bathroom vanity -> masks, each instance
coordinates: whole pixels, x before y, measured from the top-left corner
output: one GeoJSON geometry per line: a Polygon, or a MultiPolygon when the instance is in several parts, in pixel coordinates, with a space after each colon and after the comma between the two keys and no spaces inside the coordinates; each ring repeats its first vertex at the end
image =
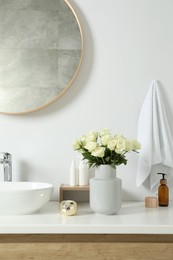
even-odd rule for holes
{"type": "Polygon", "coordinates": [[[44,259],[63,259],[64,255],[66,259],[157,259],[172,259],[173,251],[173,204],[170,204],[169,207],[145,208],[144,202],[124,202],[120,211],[115,215],[111,215],[107,216],[93,213],[90,209],[88,203],[83,203],[79,204],[77,215],[68,217],[59,214],[59,203],[51,201],[37,213],[30,215],[18,215],[0,216],[0,259],[35,259],[39,260],[44,259]]]}

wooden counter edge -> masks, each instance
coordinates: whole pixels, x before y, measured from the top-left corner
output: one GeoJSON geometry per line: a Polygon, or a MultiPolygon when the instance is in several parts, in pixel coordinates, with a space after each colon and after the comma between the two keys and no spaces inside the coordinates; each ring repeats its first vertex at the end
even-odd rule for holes
{"type": "Polygon", "coordinates": [[[148,234],[0,234],[0,243],[33,243],[38,243],[36,242],[43,243],[63,243],[67,242],[76,243],[81,242],[85,243],[89,242],[96,243],[102,243],[130,242],[141,243],[139,242],[162,243],[173,243],[173,234],[152,234],[154,235],[148,234]]]}

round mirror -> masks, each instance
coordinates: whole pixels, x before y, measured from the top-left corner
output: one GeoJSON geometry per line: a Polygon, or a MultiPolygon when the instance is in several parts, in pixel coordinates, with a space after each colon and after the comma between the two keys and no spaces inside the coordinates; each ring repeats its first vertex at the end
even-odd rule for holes
{"type": "Polygon", "coordinates": [[[81,62],[83,50],[83,38],[80,23],[71,5],[66,0],[0,0],[0,113],[21,114],[35,111],[48,105],[60,97],[69,87],[73,81],[79,69],[81,62]]]}

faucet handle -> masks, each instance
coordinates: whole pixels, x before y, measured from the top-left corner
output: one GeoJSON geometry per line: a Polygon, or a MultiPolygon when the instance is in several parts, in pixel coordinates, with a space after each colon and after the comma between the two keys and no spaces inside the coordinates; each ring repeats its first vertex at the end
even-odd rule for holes
{"type": "Polygon", "coordinates": [[[4,152],[0,152],[0,164],[6,163],[10,163],[11,164],[12,159],[12,155],[10,153],[4,152]]]}
{"type": "Polygon", "coordinates": [[[6,160],[11,160],[12,156],[10,153],[6,152],[5,154],[4,152],[4,156],[6,160]]]}
{"type": "Polygon", "coordinates": [[[11,156],[12,157],[10,153],[6,152],[0,152],[0,158],[2,154],[2,158],[1,159],[7,160],[11,160],[11,156]]]}

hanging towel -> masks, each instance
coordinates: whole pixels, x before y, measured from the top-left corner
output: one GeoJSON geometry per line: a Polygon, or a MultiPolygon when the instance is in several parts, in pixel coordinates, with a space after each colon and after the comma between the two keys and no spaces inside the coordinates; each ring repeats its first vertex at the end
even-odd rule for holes
{"type": "Polygon", "coordinates": [[[164,105],[157,81],[156,80],[152,81],[152,82],[148,92],[141,109],[139,118],[138,127],[138,139],[141,144],[141,148],[139,156],[138,167],[137,171],[136,184],[138,188],[149,176],[150,182],[150,187],[153,193],[157,193],[160,177],[156,174],[159,172],[163,172],[167,174],[167,178],[170,179],[173,177],[173,140],[167,117],[164,105]]]}

